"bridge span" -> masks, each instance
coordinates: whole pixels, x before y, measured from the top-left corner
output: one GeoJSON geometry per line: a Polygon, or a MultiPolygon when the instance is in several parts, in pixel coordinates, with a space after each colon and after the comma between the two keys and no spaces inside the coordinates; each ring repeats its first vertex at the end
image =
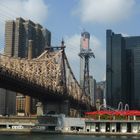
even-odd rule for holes
{"type": "Polygon", "coordinates": [[[10,57],[2,54],[0,54],[0,86],[1,88],[5,88],[14,91],[19,92],[25,95],[29,95],[30,96],[38,99],[44,103],[46,104],[47,103],[51,102],[51,104],[55,104],[56,106],[52,108],[56,107],[57,111],[60,110],[59,113],[64,113],[65,108],[67,108],[65,112],[65,114],[69,114],[70,110],[68,109],[73,108],[77,110],[89,110],[91,105],[90,104],[90,97],[84,93],[80,87],[80,86],[75,77],[71,69],[63,47],[57,47],[49,49],[48,49],[43,52],[39,57],[33,59],[19,58],[10,57]],[[66,105],[68,107],[63,107],[66,105]]]}

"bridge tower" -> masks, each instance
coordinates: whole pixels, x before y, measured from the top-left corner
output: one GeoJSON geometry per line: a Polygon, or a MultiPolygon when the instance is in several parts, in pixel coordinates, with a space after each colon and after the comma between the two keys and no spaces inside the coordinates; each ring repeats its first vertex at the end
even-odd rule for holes
{"type": "Polygon", "coordinates": [[[79,55],[80,57],[80,85],[85,92],[85,94],[90,96],[90,80],[89,76],[90,78],[89,71],[89,60],[91,57],[95,57],[93,52],[92,51],[89,46],[90,36],[91,35],[87,32],[82,32],[81,35],[80,51],[79,55]]]}

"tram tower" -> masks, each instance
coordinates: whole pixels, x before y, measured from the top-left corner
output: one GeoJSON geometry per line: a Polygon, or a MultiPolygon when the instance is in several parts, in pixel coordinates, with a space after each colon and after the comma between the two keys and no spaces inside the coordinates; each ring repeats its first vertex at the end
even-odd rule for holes
{"type": "Polygon", "coordinates": [[[80,84],[82,88],[85,92],[85,94],[90,96],[90,82],[89,67],[89,60],[92,56],[93,57],[95,58],[94,54],[90,48],[89,49],[90,34],[87,32],[82,32],[81,35],[80,51],[79,55],[80,57],[80,84]]]}

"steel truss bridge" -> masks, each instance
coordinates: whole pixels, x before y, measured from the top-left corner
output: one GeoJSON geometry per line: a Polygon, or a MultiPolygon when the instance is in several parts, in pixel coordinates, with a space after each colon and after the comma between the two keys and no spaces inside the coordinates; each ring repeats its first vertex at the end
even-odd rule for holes
{"type": "Polygon", "coordinates": [[[50,49],[44,51],[39,57],[33,59],[19,58],[10,57],[2,54],[0,54],[0,87],[8,89],[14,91],[22,93],[22,94],[31,96],[36,98],[43,102],[51,101],[58,101],[67,100],[75,107],[83,109],[86,109],[90,107],[90,97],[85,94],[80,87],[80,86],[75,77],[71,69],[67,58],[63,47],[58,47],[50,49]]]}

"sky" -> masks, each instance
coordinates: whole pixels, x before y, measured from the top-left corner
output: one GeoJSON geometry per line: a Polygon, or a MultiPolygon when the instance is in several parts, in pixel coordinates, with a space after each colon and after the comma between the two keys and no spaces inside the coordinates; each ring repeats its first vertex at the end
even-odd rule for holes
{"type": "Polygon", "coordinates": [[[71,67],[78,81],[79,81],[80,63],[80,59],[78,55],[80,48],[80,42],[81,32],[86,31],[90,33],[90,47],[94,53],[95,57],[90,59],[90,73],[97,82],[105,80],[106,76],[106,30],[109,29],[116,33],[120,33],[124,36],[140,36],[140,27],[139,29],[140,21],[140,0],[0,0],[0,50],[2,53],[4,46],[4,32],[5,28],[4,25],[6,20],[15,20],[16,17],[22,17],[26,19],[31,19],[34,23],[39,23],[45,28],[51,31],[52,37],[52,46],[59,46],[61,42],[62,38],[63,38],[65,42],[66,48],[65,50],[71,67]]]}

